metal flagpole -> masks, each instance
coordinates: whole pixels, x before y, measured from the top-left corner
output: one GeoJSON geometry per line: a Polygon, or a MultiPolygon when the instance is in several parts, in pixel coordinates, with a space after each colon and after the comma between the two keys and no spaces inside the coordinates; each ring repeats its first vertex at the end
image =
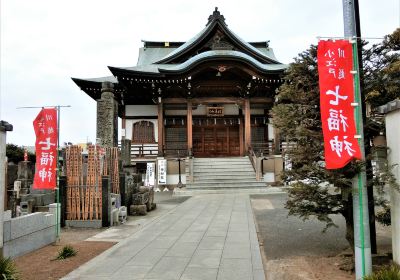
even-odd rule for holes
{"type": "Polygon", "coordinates": [[[72,106],[70,105],[57,105],[53,106],[37,106],[21,107],[17,107],[17,109],[29,109],[56,108],[57,110],[57,153],[56,157],[57,163],[56,172],[57,176],[56,185],[56,218],[55,216],[56,223],[55,227],[56,241],[59,241],[60,229],[60,210],[61,208],[59,194],[59,182],[60,172],[59,157],[60,127],[60,108],[67,108],[72,106]]]}
{"type": "Polygon", "coordinates": [[[56,191],[56,241],[59,241],[60,227],[60,213],[59,213],[61,209],[59,209],[61,205],[60,206],[59,191],[59,185],[60,169],[59,156],[60,148],[59,150],[59,145],[60,139],[59,141],[60,129],[60,107],[58,104],[57,109],[57,158],[57,167],[56,174],[57,172],[56,191]]]}
{"type": "MultiPolygon", "coordinates": [[[[366,183],[366,174],[365,170],[361,170],[353,179],[353,208],[354,230],[354,243],[356,279],[359,280],[372,273],[371,244],[370,240],[369,217],[367,201],[368,202],[366,183]]],[[[362,160],[365,160],[364,138],[362,113],[363,99],[361,101],[358,57],[356,36],[357,36],[356,30],[355,17],[354,0],[343,0],[344,34],[345,37],[352,39],[353,46],[353,63],[354,85],[354,102],[358,103],[355,109],[355,114],[357,134],[361,136],[358,140],[362,156],[362,160]]]]}

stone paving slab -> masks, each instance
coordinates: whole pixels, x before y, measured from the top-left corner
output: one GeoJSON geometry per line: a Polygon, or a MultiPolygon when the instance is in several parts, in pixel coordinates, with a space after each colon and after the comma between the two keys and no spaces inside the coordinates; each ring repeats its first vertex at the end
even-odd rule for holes
{"type": "Polygon", "coordinates": [[[66,276],[62,279],[125,279],[200,280],[248,280],[258,280],[265,279],[257,237],[254,219],[248,194],[208,194],[195,196],[148,224],[119,243],[66,276]]]}

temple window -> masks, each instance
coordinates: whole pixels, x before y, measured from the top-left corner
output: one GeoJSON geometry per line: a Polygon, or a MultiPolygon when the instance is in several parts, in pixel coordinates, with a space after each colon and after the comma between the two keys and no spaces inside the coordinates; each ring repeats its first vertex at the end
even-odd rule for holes
{"type": "Polygon", "coordinates": [[[148,121],[141,121],[133,124],[133,129],[132,142],[137,143],[153,143],[155,142],[154,131],[154,125],[152,122],[148,121]]]}

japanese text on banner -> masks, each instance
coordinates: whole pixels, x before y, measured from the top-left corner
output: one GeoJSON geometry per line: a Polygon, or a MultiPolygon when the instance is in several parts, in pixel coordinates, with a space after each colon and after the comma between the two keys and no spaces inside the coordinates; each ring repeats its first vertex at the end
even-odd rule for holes
{"type": "Polygon", "coordinates": [[[36,136],[35,150],[36,152],[36,161],[35,174],[33,186],[34,189],[53,189],[56,187],[57,165],[57,140],[58,135],[57,126],[57,110],[52,108],[50,109],[42,109],[36,118],[33,123],[36,136]]]}
{"type": "Polygon", "coordinates": [[[354,118],[354,109],[351,105],[354,99],[353,77],[351,73],[353,61],[352,52],[352,46],[348,40],[338,40],[334,41],[320,41],[318,45],[318,70],[319,76],[320,98],[321,117],[324,140],[324,146],[326,169],[335,169],[342,168],[354,158],[361,159],[360,149],[356,137],[356,128],[354,118]]]}

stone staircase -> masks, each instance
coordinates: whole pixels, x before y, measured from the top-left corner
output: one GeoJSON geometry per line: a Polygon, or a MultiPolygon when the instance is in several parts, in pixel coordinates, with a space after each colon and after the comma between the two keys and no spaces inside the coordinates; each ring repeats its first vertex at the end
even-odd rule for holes
{"type": "Polygon", "coordinates": [[[194,158],[193,167],[193,182],[186,184],[186,190],[230,190],[234,191],[245,190],[255,190],[266,189],[267,186],[265,182],[257,182],[255,173],[251,163],[248,157],[228,157],[226,158],[194,158]]]}

